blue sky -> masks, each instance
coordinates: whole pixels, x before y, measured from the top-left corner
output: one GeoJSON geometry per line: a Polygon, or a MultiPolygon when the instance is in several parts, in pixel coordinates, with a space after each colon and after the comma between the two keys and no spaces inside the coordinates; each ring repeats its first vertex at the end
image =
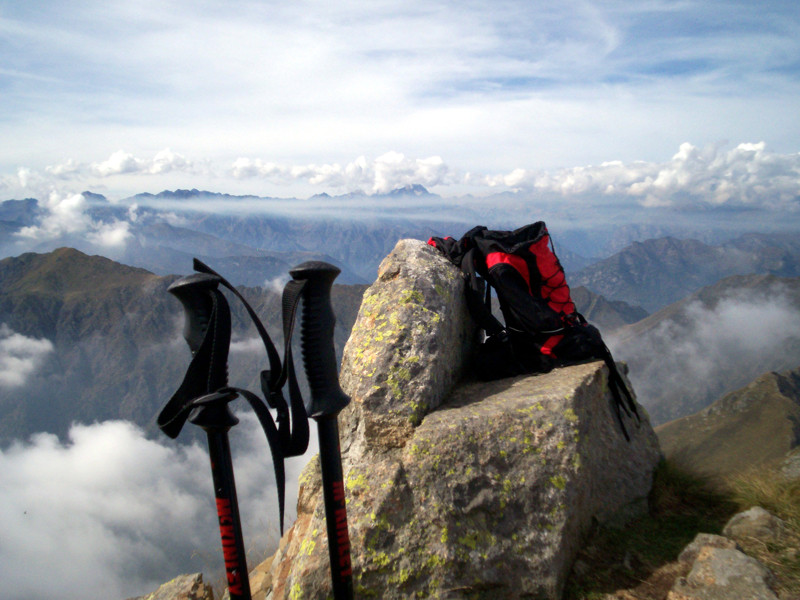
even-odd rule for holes
{"type": "Polygon", "coordinates": [[[377,191],[417,181],[444,195],[541,187],[541,182],[558,180],[558,189],[580,169],[584,174],[611,161],[623,164],[614,186],[642,183],[672,166],[684,143],[722,163],[739,147],[762,143],[756,170],[773,173],[778,162],[796,200],[800,186],[800,7],[795,1],[628,1],[340,2],[102,1],[0,1],[0,198],[94,190],[115,198],[138,192],[189,187],[234,193],[302,197],[320,192],[377,191]]]}

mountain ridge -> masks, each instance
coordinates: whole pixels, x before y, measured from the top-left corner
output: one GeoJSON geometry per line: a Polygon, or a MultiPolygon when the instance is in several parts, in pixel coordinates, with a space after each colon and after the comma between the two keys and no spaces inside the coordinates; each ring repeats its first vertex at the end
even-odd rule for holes
{"type": "MultiPolygon", "coordinates": [[[[181,337],[183,313],[179,302],[166,289],[178,276],[160,276],[97,256],[90,256],[73,249],[66,248],[45,254],[30,253],[0,261],[0,324],[27,338],[49,340],[54,347],[20,387],[0,386],[0,445],[43,431],[64,435],[72,423],[124,419],[135,423],[156,436],[155,415],[162,404],[171,396],[182,379],[189,362],[189,351],[181,337]]],[[[258,374],[267,362],[263,348],[257,344],[243,344],[254,349],[232,353],[229,365],[231,384],[258,390],[258,374]]],[[[257,310],[274,342],[282,340],[281,297],[272,289],[240,287],[240,291],[257,310]]],[[[334,337],[340,353],[355,314],[351,307],[358,303],[363,286],[335,285],[331,295],[339,323],[334,337]]],[[[257,335],[240,303],[230,298],[234,341],[255,340],[257,335]]]]}
{"type": "Polygon", "coordinates": [[[749,470],[775,468],[794,450],[800,446],[800,367],[779,373],[772,371],[761,375],[743,387],[727,394],[700,412],[657,426],[656,431],[666,458],[675,460],[695,471],[716,476],[726,476],[745,473],[749,470]]]}
{"type": "Polygon", "coordinates": [[[100,286],[113,287],[135,283],[129,280],[134,277],[139,284],[155,276],[143,268],[126,265],[99,255],[87,255],[73,248],[62,247],[50,252],[48,260],[40,261],[41,253],[25,253],[17,257],[0,259],[0,277],[6,290],[24,289],[28,292],[49,290],[65,293],[78,293],[100,286]],[[84,270],[79,263],[87,259],[92,260],[92,269],[84,270]]]}
{"type": "Polygon", "coordinates": [[[668,237],[635,242],[608,258],[592,264],[572,276],[572,284],[585,286],[611,300],[623,300],[641,306],[650,312],[654,312],[728,276],[756,273],[766,273],[787,277],[800,276],[800,245],[789,244],[787,236],[762,236],[754,234],[748,237],[737,238],[723,245],[712,246],[696,240],[668,237]]]}
{"type": "Polygon", "coordinates": [[[647,408],[655,425],[695,413],[724,395],[744,385],[763,372],[790,370],[800,362],[800,278],[750,274],[730,276],[703,288],[635,323],[618,328],[608,340],[616,358],[626,361],[640,400],[647,408]]]}
{"type": "MultiPolygon", "coordinates": [[[[338,196],[320,195],[307,199],[273,198],[230,194],[192,188],[139,194],[113,201],[86,189],[79,203],[70,198],[10,200],[0,203],[0,255],[16,255],[23,251],[46,252],[60,246],[69,246],[163,274],[158,261],[174,265],[184,259],[181,251],[209,259],[266,255],[270,253],[311,253],[342,268],[341,282],[370,283],[381,261],[398,239],[451,235],[457,237],[478,223],[493,229],[514,229],[525,224],[526,214],[547,222],[572,285],[583,285],[611,301],[622,300],[651,312],[727,275],[749,272],[769,272],[784,276],[800,276],[800,246],[797,233],[773,233],[790,227],[789,222],[769,225],[751,220],[752,231],[725,217],[721,223],[709,221],[709,214],[666,212],[661,220],[653,208],[635,218],[609,221],[602,211],[591,210],[578,219],[567,219],[559,203],[534,203],[523,194],[503,193],[487,197],[442,198],[418,184],[394,189],[382,194],[349,193],[338,196]]],[[[229,273],[236,283],[254,285],[253,275],[243,270],[229,273]]],[[[161,264],[168,272],[180,270],[161,264]]],[[[269,261],[264,258],[262,268],[269,268],[269,261]]]]}

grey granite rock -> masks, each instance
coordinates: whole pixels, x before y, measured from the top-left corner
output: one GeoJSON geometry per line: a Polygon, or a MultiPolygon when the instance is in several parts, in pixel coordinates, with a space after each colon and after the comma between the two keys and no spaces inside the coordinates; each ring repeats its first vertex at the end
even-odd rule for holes
{"type": "MultiPolygon", "coordinates": [[[[368,290],[343,361],[341,381],[354,402],[340,415],[354,578],[358,598],[559,598],[576,552],[594,522],[622,521],[643,510],[661,450],[645,415],[641,424],[625,423],[633,439],[627,443],[612,411],[605,367],[601,361],[560,369],[547,374],[453,387],[466,366],[475,330],[467,314],[459,272],[422,242],[402,241],[381,266],[378,281],[368,290]]],[[[318,461],[312,460],[301,477],[297,521],[284,537],[270,567],[270,598],[325,598],[330,589],[327,545],[318,461]]]]}

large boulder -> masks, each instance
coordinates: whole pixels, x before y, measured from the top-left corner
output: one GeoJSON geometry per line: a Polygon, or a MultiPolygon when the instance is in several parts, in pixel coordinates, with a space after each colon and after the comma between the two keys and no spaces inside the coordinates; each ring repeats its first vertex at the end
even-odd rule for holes
{"type": "Polygon", "coordinates": [[[476,330],[464,300],[464,281],[459,270],[434,248],[416,240],[401,240],[379,267],[377,280],[364,294],[359,313],[344,351],[340,376],[341,386],[353,399],[348,411],[340,415],[342,443],[347,450],[354,443],[351,459],[370,449],[402,448],[426,414],[438,406],[463,374],[475,342],[476,330]]]}
{"type": "MultiPolygon", "coordinates": [[[[341,380],[353,403],[340,416],[355,589],[358,598],[559,598],[577,550],[593,523],[623,520],[645,508],[654,469],[660,457],[657,440],[642,408],[642,423],[626,422],[632,441],[626,441],[613,413],[604,363],[593,362],[534,376],[455,386],[462,374],[474,342],[474,326],[467,315],[460,272],[424,243],[404,239],[381,265],[377,282],[367,291],[343,360],[341,380]]],[[[270,568],[271,581],[265,584],[272,598],[326,598],[331,591],[319,462],[313,459],[301,477],[297,520],[282,540],[270,568]]]]}

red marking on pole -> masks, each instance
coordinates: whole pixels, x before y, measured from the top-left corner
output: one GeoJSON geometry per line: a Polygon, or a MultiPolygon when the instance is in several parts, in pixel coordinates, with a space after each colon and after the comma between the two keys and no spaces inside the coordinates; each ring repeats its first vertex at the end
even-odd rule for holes
{"type": "Polygon", "coordinates": [[[228,572],[226,573],[229,591],[233,595],[238,595],[240,596],[244,594],[243,584],[240,570],[235,572],[228,572]]]}
{"type": "Polygon", "coordinates": [[[220,523],[228,523],[232,522],[232,512],[230,500],[227,498],[217,498],[216,501],[218,515],[220,523]]]}
{"type": "Polygon", "coordinates": [[[345,508],[337,508],[334,513],[336,526],[336,536],[339,564],[339,575],[343,577],[351,575],[351,564],[349,535],[345,508]]]}
{"type": "Polygon", "coordinates": [[[240,558],[237,550],[233,524],[232,509],[230,499],[226,498],[216,498],[222,546],[228,585],[230,593],[239,595],[243,594],[242,569],[240,563],[240,558]]]}
{"type": "Polygon", "coordinates": [[[341,481],[334,481],[332,483],[333,497],[336,502],[340,503],[344,502],[345,498],[343,482],[341,481]]]}

